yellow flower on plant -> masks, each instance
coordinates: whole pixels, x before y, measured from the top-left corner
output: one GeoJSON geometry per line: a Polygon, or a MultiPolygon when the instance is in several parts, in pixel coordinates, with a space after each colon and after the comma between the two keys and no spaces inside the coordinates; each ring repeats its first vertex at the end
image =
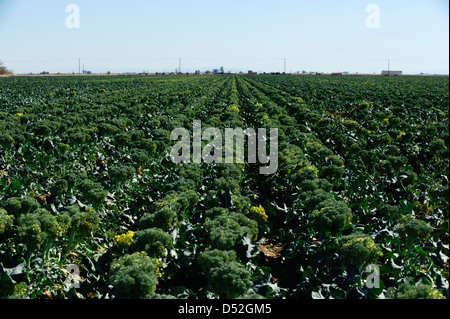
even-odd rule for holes
{"type": "Polygon", "coordinates": [[[405,135],[407,134],[405,132],[401,132],[397,135],[396,139],[398,140],[400,139],[405,135]]]}
{"type": "Polygon", "coordinates": [[[259,223],[261,223],[267,221],[268,217],[263,207],[256,207],[254,206],[250,208],[251,217],[259,223]]]}
{"type": "Polygon", "coordinates": [[[115,236],[115,240],[118,246],[125,248],[126,247],[130,246],[134,240],[133,238],[134,236],[134,232],[132,231],[128,231],[127,233],[115,236]]]}
{"type": "Polygon", "coordinates": [[[239,113],[240,110],[239,107],[235,104],[228,106],[227,110],[229,111],[233,111],[237,113],[239,113]]]}
{"type": "Polygon", "coordinates": [[[165,206],[167,204],[163,201],[159,202],[158,202],[155,204],[157,208],[161,208],[165,206]]]}
{"type": "Polygon", "coordinates": [[[23,116],[23,113],[16,113],[15,116],[19,117],[23,116]]]}

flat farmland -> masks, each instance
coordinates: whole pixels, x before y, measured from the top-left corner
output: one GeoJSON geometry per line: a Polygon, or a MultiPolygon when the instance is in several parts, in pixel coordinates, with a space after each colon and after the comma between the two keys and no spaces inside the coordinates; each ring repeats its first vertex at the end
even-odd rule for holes
{"type": "Polygon", "coordinates": [[[355,298],[366,299],[389,298],[448,298],[449,208],[449,77],[313,76],[231,76],[154,76],[10,77],[0,78],[0,298],[115,298],[268,299],[355,298]],[[227,132],[251,129],[258,133],[258,156],[252,157],[250,135],[245,137],[243,160],[239,160],[239,148],[229,150],[226,144],[227,132]],[[190,149],[183,161],[174,161],[174,148],[182,140],[175,132],[189,132],[184,145],[190,149]],[[226,154],[237,155],[231,162],[221,157],[226,154]],[[196,137],[197,123],[201,123],[200,135],[196,137]],[[271,169],[264,174],[261,168],[270,165],[271,169]]]}

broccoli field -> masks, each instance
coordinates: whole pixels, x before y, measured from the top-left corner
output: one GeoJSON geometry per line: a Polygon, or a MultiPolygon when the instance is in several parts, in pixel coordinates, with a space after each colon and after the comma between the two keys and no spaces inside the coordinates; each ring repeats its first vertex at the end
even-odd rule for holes
{"type": "Polygon", "coordinates": [[[0,297],[15,299],[105,298],[160,299],[310,299],[315,298],[354,299],[415,299],[419,298],[448,299],[449,260],[449,77],[313,76],[266,75],[250,76],[184,76],[114,76],[16,77],[0,78],[0,297]],[[260,174],[260,164],[248,161],[241,163],[174,163],[169,155],[175,142],[170,133],[178,127],[193,133],[195,121],[201,121],[203,128],[213,127],[222,132],[227,128],[278,128],[278,165],[275,174],[260,174]]]}

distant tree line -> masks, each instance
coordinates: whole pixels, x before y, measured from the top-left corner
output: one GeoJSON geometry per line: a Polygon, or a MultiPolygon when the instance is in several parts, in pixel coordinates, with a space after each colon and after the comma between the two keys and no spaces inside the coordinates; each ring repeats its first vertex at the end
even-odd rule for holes
{"type": "Polygon", "coordinates": [[[8,69],[3,65],[2,61],[0,61],[0,75],[7,74],[12,74],[12,71],[8,69]]]}

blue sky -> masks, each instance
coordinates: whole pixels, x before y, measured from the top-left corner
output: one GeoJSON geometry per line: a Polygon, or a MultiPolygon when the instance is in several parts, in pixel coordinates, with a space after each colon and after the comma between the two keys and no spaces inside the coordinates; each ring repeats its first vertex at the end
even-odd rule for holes
{"type": "Polygon", "coordinates": [[[380,73],[390,59],[390,68],[412,74],[423,72],[449,74],[449,0],[389,0],[349,0],[341,1],[319,0],[312,1],[290,0],[89,0],[0,0],[0,60],[16,73],[57,72],[78,72],[78,58],[86,69],[95,72],[133,72],[148,71],[153,72],[174,71],[182,58],[182,71],[206,70],[223,66],[225,70],[238,71],[283,72],[285,58],[287,72],[302,71],[380,73]],[[69,15],[65,7],[75,3],[80,9],[80,28],[67,28],[66,19],[69,15]],[[368,28],[366,6],[373,3],[379,7],[379,28],[368,28]]]}

